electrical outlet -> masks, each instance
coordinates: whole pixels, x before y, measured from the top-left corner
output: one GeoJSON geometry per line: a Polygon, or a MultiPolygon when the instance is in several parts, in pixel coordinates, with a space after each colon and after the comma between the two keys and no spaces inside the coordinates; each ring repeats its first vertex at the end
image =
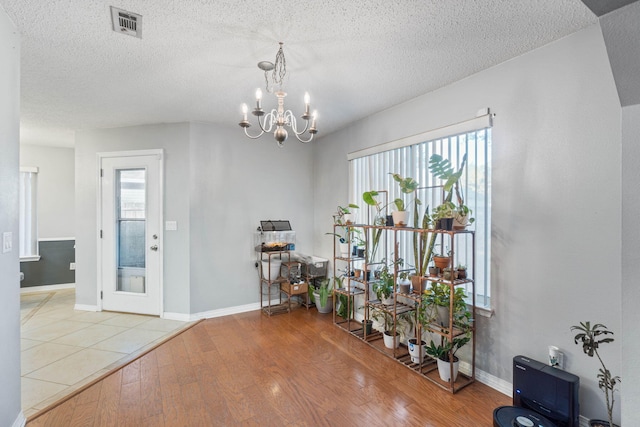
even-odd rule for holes
{"type": "Polygon", "coordinates": [[[76,265],[75,262],[71,262],[73,263],[70,263],[70,270],[74,270],[76,269],[76,265]]]}
{"type": "Polygon", "coordinates": [[[3,237],[2,241],[3,243],[2,248],[2,252],[4,253],[11,252],[12,250],[12,232],[3,232],[3,237]]]}

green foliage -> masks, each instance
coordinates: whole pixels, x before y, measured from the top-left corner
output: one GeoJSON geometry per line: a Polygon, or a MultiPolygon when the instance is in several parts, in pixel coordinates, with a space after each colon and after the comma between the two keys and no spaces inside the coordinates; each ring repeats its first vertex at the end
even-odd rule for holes
{"type": "Polygon", "coordinates": [[[597,375],[599,388],[605,393],[609,421],[609,425],[613,427],[613,409],[615,402],[614,394],[616,389],[616,386],[621,380],[619,376],[613,376],[604,363],[598,352],[599,345],[614,342],[613,338],[606,336],[613,335],[613,332],[609,331],[605,325],[597,323],[592,326],[590,322],[586,321],[576,326],[571,326],[571,331],[579,331],[574,337],[574,343],[582,345],[583,352],[590,357],[596,356],[601,365],[597,375]]]}
{"type": "Polygon", "coordinates": [[[353,297],[348,297],[343,294],[336,294],[338,297],[338,302],[337,307],[336,314],[344,319],[352,318],[354,310],[353,303],[353,297]]]}
{"type": "Polygon", "coordinates": [[[437,345],[432,339],[426,349],[426,353],[432,357],[445,361],[453,362],[456,359],[449,360],[449,354],[453,359],[457,351],[469,342],[471,339],[470,331],[465,333],[466,334],[455,337],[451,342],[446,337],[442,337],[440,345],[437,345]]]}
{"type": "MultiPolygon", "coordinates": [[[[431,171],[433,176],[446,182],[445,183],[443,188],[445,192],[452,193],[452,189],[456,186],[456,193],[458,191],[457,184],[463,172],[467,159],[467,154],[464,155],[460,168],[456,172],[454,169],[449,160],[437,154],[433,154],[429,160],[429,168],[431,171]]],[[[451,195],[446,200],[451,201],[451,195]]],[[[458,193],[459,199],[462,197],[458,193]]],[[[458,204],[462,204],[461,200],[458,204]]]]}
{"type": "Polygon", "coordinates": [[[334,277],[333,282],[333,286],[331,286],[331,281],[329,278],[325,278],[320,281],[320,285],[317,289],[320,299],[321,306],[325,307],[327,305],[328,297],[333,291],[334,288],[338,288],[342,287],[343,279],[342,277],[334,277]]]}

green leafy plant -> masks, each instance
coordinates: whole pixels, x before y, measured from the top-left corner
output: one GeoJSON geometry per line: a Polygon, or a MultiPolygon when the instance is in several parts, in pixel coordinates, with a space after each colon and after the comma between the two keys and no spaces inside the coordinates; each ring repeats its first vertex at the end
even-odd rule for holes
{"type": "Polygon", "coordinates": [[[376,308],[373,308],[371,311],[373,319],[383,324],[384,331],[391,331],[393,324],[393,318],[392,314],[384,310],[376,308]]]}
{"type": "MultiPolygon", "coordinates": [[[[374,221],[374,225],[380,226],[384,226],[386,222],[386,215],[382,214],[384,207],[377,199],[379,195],[379,191],[369,191],[363,193],[363,200],[367,205],[375,207],[376,213],[374,221]]],[[[376,254],[382,235],[383,229],[371,229],[372,236],[370,248],[367,255],[367,262],[371,263],[374,262],[376,254]]]]}
{"type": "Polygon", "coordinates": [[[355,204],[350,203],[345,207],[339,205],[337,208],[336,212],[334,215],[334,224],[341,225],[347,224],[346,223],[345,219],[345,215],[353,214],[352,213],[352,209],[359,209],[359,206],[355,204]]]}
{"type": "Polygon", "coordinates": [[[613,427],[613,410],[615,402],[614,394],[616,390],[616,386],[621,380],[619,376],[613,376],[606,367],[598,351],[599,345],[614,342],[614,338],[606,336],[613,335],[613,332],[609,331],[605,325],[597,323],[592,326],[588,320],[577,325],[571,326],[571,331],[578,331],[574,338],[574,343],[582,346],[583,351],[587,356],[592,357],[595,355],[598,359],[601,365],[597,375],[599,388],[604,392],[606,401],[609,422],[609,426],[613,427]]]}
{"type": "MultiPolygon", "coordinates": [[[[436,318],[434,308],[438,306],[442,307],[451,308],[451,290],[449,285],[432,281],[429,287],[423,293],[421,297],[421,303],[418,309],[418,316],[421,323],[426,326],[436,318]]],[[[462,287],[456,287],[453,293],[453,318],[454,326],[463,329],[468,328],[472,320],[472,314],[467,305],[465,289],[462,287]]]]}
{"type": "Polygon", "coordinates": [[[455,361],[455,357],[456,352],[471,340],[471,336],[469,330],[463,335],[458,336],[449,341],[446,337],[442,337],[441,342],[438,346],[432,339],[426,349],[426,353],[432,357],[441,360],[451,362],[455,361]]]}
{"type": "Polygon", "coordinates": [[[331,286],[331,281],[329,278],[325,278],[320,281],[320,285],[316,290],[320,297],[320,302],[323,307],[327,305],[328,297],[333,291],[337,283],[340,288],[342,285],[342,278],[338,277],[338,278],[334,277],[333,286],[331,286]]]}
{"type": "Polygon", "coordinates": [[[434,213],[436,219],[447,218],[455,218],[461,223],[465,224],[465,218],[468,224],[473,223],[476,219],[471,217],[472,211],[469,207],[464,204],[464,198],[459,183],[461,177],[462,177],[467,160],[467,154],[463,156],[461,164],[457,172],[448,160],[437,154],[430,156],[429,167],[434,177],[445,181],[443,189],[446,193],[443,204],[437,207],[434,213]],[[456,196],[457,205],[452,202],[454,192],[456,196]]]}
{"type": "Polygon", "coordinates": [[[340,243],[355,242],[362,242],[361,233],[361,229],[345,225],[337,228],[342,228],[342,233],[328,232],[324,234],[331,235],[338,238],[340,243]]]}
{"type": "Polygon", "coordinates": [[[353,297],[348,297],[343,294],[336,294],[338,297],[338,302],[336,312],[336,314],[344,319],[349,319],[353,317],[354,308],[353,305],[353,297]]]}
{"type": "Polygon", "coordinates": [[[381,270],[379,276],[379,280],[373,284],[373,290],[376,295],[377,299],[381,301],[384,299],[388,298],[393,294],[394,288],[394,276],[392,271],[391,273],[386,265],[381,270]]]}
{"type": "MultiPolygon", "coordinates": [[[[398,183],[401,193],[406,194],[410,194],[415,192],[419,185],[417,181],[411,177],[403,178],[399,174],[395,173],[391,173],[394,180],[398,183]]],[[[405,201],[401,198],[396,198],[393,202],[395,206],[398,211],[405,211],[405,201]]],[[[414,203],[421,204],[420,200],[414,197],[414,203]]]]}

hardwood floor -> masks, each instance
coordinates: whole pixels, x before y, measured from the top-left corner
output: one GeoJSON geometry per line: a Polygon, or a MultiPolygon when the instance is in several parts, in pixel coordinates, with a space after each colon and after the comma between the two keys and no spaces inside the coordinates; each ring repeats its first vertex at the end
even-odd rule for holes
{"type": "Polygon", "coordinates": [[[391,425],[414,426],[491,426],[494,407],[511,404],[511,398],[477,382],[453,395],[389,358],[332,324],[330,315],[319,315],[316,310],[297,309],[291,313],[267,317],[258,311],[205,320],[37,418],[28,420],[27,427],[56,426],[190,426],[378,426],[391,425]]]}

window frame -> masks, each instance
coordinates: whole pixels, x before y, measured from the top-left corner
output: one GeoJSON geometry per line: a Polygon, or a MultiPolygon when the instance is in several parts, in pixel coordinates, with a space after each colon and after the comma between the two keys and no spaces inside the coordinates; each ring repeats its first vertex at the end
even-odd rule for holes
{"type": "Polygon", "coordinates": [[[38,213],[37,204],[38,178],[39,168],[35,167],[21,166],[19,170],[20,175],[19,186],[19,255],[20,262],[31,262],[40,260],[39,250],[38,227],[38,213]],[[33,249],[27,253],[22,252],[26,248],[33,249]],[[30,174],[31,176],[28,180],[23,174],[30,174]],[[25,200],[28,196],[29,200],[25,200]]]}

